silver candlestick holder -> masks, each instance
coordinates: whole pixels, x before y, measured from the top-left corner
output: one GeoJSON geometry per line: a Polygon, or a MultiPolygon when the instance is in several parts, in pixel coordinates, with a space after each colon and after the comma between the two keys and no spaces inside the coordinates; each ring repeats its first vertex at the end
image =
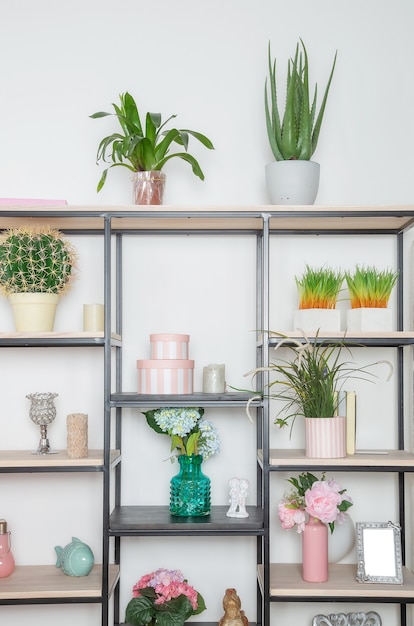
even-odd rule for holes
{"type": "Polygon", "coordinates": [[[50,448],[47,432],[47,426],[56,418],[56,408],[54,404],[54,400],[58,395],[57,393],[47,392],[34,392],[36,393],[27,394],[26,396],[31,402],[29,413],[30,419],[34,423],[40,427],[40,440],[37,450],[33,451],[34,454],[44,455],[57,453],[50,448]]]}

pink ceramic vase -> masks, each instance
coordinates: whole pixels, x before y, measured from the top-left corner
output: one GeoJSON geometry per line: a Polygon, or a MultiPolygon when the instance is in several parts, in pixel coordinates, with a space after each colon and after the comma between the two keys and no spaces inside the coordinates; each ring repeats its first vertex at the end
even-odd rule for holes
{"type": "Polygon", "coordinates": [[[305,525],[305,528],[302,534],[302,576],[304,581],[311,582],[317,582],[319,583],[328,581],[328,529],[326,525],[315,518],[311,517],[305,525]]]}

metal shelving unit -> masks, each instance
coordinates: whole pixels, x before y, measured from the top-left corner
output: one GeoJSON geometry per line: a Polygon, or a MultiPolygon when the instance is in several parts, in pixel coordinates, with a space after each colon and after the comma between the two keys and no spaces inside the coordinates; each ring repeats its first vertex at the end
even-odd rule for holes
{"type": "MultiPolygon", "coordinates": [[[[414,454],[404,451],[403,378],[403,351],[414,344],[414,332],[403,332],[403,287],[400,279],[398,289],[398,332],[378,335],[348,336],[346,342],[397,350],[399,375],[398,398],[399,450],[382,458],[353,457],[352,461],[328,463],[305,460],[298,451],[269,450],[269,400],[265,397],[252,403],[257,413],[258,456],[257,461],[257,505],[249,508],[250,517],[245,520],[225,519],[224,507],[213,507],[210,518],[197,522],[171,521],[166,507],[123,507],[121,490],[121,461],[122,412],[124,408],[160,406],[212,406],[226,408],[245,406],[246,395],[233,393],[219,395],[193,394],[189,396],[142,396],[122,389],[122,244],[124,237],[144,237],[150,234],[163,236],[208,234],[214,237],[248,234],[256,239],[257,255],[256,312],[257,329],[269,330],[269,243],[274,235],[394,235],[397,241],[397,265],[402,272],[404,235],[414,225],[414,206],[364,207],[209,207],[196,209],[185,207],[51,207],[2,207],[0,214],[0,230],[29,221],[46,223],[69,234],[97,235],[103,238],[105,305],[115,302],[113,316],[110,306],[105,306],[105,331],[101,336],[87,334],[26,336],[0,333],[0,347],[87,347],[104,349],[104,396],[103,453],[89,465],[54,461],[55,466],[37,467],[35,471],[70,472],[97,471],[103,474],[102,540],[103,544],[102,566],[94,573],[94,588],[83,590],[33,591],[17,576],[15,589],[3,588],[0,604],[87,602],[96,602],[102,604],[102,626],[113,623],[109,610],[109,598],[114,592],[115,624],[119,624],[119,590],[120,546],[123,537],[169,535],[250,536],[257,537],[258,597],[257,623],[269,626],[271,602],[331,601],[342,600],[357,602],[368,596],[373,602],[393,602],[401,604],[401,626],[406,626],[405,604],[414,602],[414,581],[408,575],[404,586],[389,590],[375,585],[362,587],[350,582],[350,567],[333,567],[332,582],[317,589],[301,582],[297,565],[270,564],[269,495],[269,480],[272,472],[307,468],[370,472],[395,472],[399,475],[400,513],[404,520],[404,474],[414,471],[414,454]],[[111,451],[111,421],[115,413],[115,446],[120,452],[111,451]],[[112,481],[115,485],[115,507],[111,506],[110,494],[112,481]],[[114,545],[114,563],[110,563],[112,541],[114,545]],[[116,365],[112,368],[114,350],[116,365]]],[[[0,473],[34,471],[24,454],[13,459],[0,453],[0,473]]],[[[258,331],[256,338],[257,363],[266,366],[269,362],[269,350],[276,340],[258,331]]],[[[265,372],[258,381],[260,389],[267,381],[265,372]]],[[[39,570],[29,573],[32,579],[39,570]]]]}

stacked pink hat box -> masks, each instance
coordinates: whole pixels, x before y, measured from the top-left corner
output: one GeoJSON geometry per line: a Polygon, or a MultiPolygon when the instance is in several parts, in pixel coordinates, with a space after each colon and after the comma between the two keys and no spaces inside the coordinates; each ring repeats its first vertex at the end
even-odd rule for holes
{"type": "Polygon", "coordinates": [[[150,334],[151,359],[137,360],[138,378],[138,393],[147,394],[193,394],[194,360],[189,360],[189,335],[181,334],[150,334]]]}

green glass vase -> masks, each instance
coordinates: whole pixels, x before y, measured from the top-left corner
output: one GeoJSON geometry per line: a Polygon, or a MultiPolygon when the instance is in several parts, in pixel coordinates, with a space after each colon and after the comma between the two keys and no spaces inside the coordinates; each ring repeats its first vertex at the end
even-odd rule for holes
{"type": "Polygon", "coordinates": [[[180,467],[179,473],[170,480],[170,513],[174,516],[190,517],[191,516],[204,516],[209,514],[211,506],[210,497],[210,480],[202,471],[202,463],[203,459],[202,455],[181,455],[177,457],[180,467]]]}

